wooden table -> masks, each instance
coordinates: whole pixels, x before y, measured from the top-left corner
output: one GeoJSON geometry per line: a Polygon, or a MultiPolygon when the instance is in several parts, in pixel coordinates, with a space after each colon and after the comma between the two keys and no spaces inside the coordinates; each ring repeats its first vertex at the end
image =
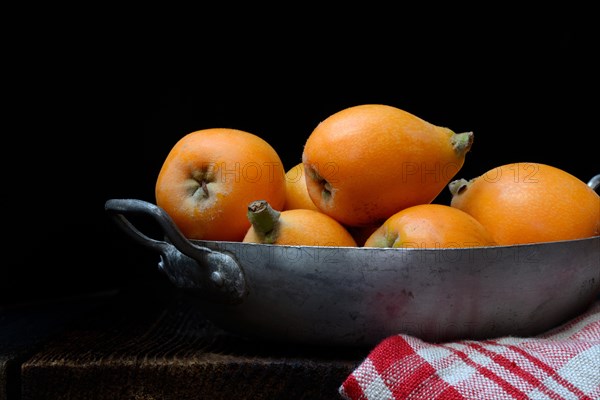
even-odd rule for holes
{"type": "Polygon", "coordinates": [[[338,388],[346,377],[368,354],[367,349],[340,349],[307,347],[254,342],[223,331],[208,321],[183,294],[167,285],[154,283],[133,288],[56,301],[0,308],[0,400],[69,399],[178,399],[339,399],[338,388]]]}

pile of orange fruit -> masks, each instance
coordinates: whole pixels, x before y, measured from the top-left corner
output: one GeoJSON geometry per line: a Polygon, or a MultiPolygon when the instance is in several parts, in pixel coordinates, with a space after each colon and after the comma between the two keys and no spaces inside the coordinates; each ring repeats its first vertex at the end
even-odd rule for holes
{"type": "Polygon", "coordinates": [[[230,128],[210,128],[191,132],[180,139],[169,152],[157,177],[155,190],[156,204],[164,209],[185,236],[191,239],[291,245],[358,247],[436,248],[508,245],[578,239],[600,235],[600,196],[583,181],[562,169],[542,163],[529,161],[500,165],[470,180],[457,177],[473,144],[474,134],[470,132],[457,133],[446,127],[435,125],[399,108],[382,104],[363,104],[341,110],[325,118],[308,135],[298,164],[286,171],[277,151],[266,141],[253,133],[230,128]],[[443,190],[449,190],[452,194],[450,204],[437,204],[433,202],[443,190]]]}

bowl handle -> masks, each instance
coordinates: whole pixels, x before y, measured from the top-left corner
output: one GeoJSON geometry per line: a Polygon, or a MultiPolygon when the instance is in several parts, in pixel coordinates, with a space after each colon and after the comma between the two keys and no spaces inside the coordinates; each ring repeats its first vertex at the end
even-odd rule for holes
{"type": "Polygon", "coordinates": [[[587,184],[590,187],[594,190],[596,190],[600,188],[600,174],[597,174],[590,179],[587,184]]]}
{"type": "Polygon", "coordinates": [[[246,293],[246,286],[243,271],[232,255],[196,245],[187,239],[181,232],[167,213],[157,205],[139,199],[108,199],[105,204],[105,209],[119,227],[138,243],[152,250],[159,252],[161,257],[159,264],[159,268],[166,273],[170,280],[178,287],[199,292],[205,298],[222,302],[233,303],[241,302],[246,293]],[[167,241],[153,239],[138,230],[126,215],[145,215],[153,218],[158,224],[164,233],[167,241]]]}

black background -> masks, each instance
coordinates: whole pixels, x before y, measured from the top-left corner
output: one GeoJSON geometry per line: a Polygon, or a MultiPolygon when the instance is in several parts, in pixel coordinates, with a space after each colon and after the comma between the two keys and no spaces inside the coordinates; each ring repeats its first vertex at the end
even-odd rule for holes
{"type": "MultiPolygon", "coordinates": [[[[366,103],[382,103],[399,107],[435,124],[475,133],[475,141],[459,177],[472,178],[502,163],[532,161],[555,165],[585,180],[600,171],[597,155],[597,103],[598,43],[594,28],[582,21],[586,11],[515,18],[516,12],[490,22],[474,16],[461,22],[449,17],[434,22],[423,15],[378,10],[366,15],[357,15],[352,19],[315,13],[311,20],[278,15],[266,22],[249,17],[233,20],[223,17],[216,23],[209,14],[198,12],[194,21],[149,20],[137,27],[130,26],[134,15],[119,19],[80,20],[67,26],[57,24],[8,50],[5,99],[4,156],[3,165],[4,259],[0,265],[0,305],[101,291],[167,279],[155,267],[159,257],[126,237],[105,214],[104,202],[112,198],[136,198],[153,202],[154,182],[165,157],[177,140],[191,131],[211,127],[230,127],[246,130],[267,139],[279,153],[287,169],[300,161],[303,143],[320,120],[346,107],[366,103]]],[[[437,201],[446,203],[448,194],[444,192],[437,201]]]]}

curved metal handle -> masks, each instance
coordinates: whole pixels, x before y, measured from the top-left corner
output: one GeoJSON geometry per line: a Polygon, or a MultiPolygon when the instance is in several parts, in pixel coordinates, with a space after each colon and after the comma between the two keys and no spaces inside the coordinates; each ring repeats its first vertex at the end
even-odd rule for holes
{"type": "Polygon", "coordinates": [[[243,271],[234,258],[227,253],[214,251],[208,248],[195,245],[184,236],[167,213],[161,208],[149,202],[136,199],[108,199],[105,204],[105,209],[121,229],[137,242],[142,245],[160,253],[161,257],[159,268],[164,271],[172,282],[180,288],[198,290],[206,298],[233,303],[241,301],[246,293],[246,286],[243,271]],[[150,238],[135,227],[125,215],[145,215],[153,218],[159,225],[169,242],[150,238]]]}
{"type": "Polygon", "coordinates": [[[589,186],[594,190],[598,190],[596,189],[600,188],[600,174],[598,174],[594,176],[588,181],[588,186],[589,186]]]}
{"type": "Polygon", "coordinates": [[[169,240],[183,253],[193,258],[199,257],[203,253],[209,253],[213,251],[204,247],[195,246],[183,235],[167,213],[161,208],[154,204],[142,200],[134,199],[110,199],[105,204],[105,210],[109,212],[117,224],[123,229],[135,240],[141,244],[152,249],[160,251],[164,249],[166,242],[155,240],[147,236],[140,231],[126,218],[124,214],[131,214],[146,215],[152,217],[159,225],[169,240]]]}

